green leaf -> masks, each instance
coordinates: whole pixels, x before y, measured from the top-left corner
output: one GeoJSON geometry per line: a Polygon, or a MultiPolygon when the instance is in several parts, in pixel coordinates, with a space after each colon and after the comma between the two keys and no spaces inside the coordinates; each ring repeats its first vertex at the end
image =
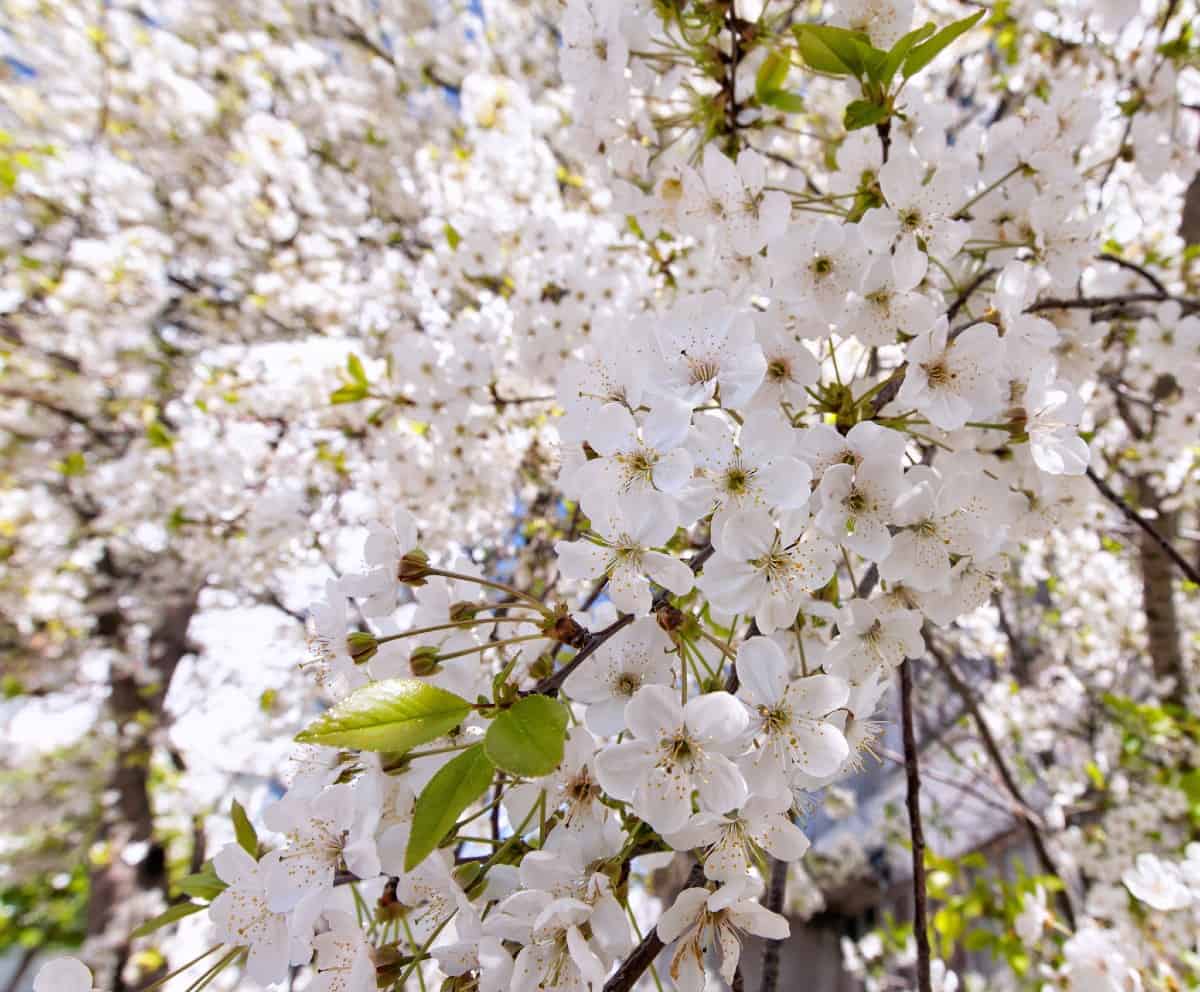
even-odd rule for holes
{"type": "Polygon", "coordinates": [[[844,127],[848,132],[877,124],[887,119],[891,115],[886,107],[864,100],[855,100],[846,107],[844,118],[844,127]]]}
{"type": "Polygon", "coordinates": [[[368,397],[370,388],[358,383],[347,383],[330,394],[330,403],[337,405],[358,402],[368,397]]]}
{"type": "Polygon", "coordinates": [[[777,90],[767,94],[765,98],[760,99],[760,103],[770,106],[788,113],[802,113],[805,109],[805,102],[800,94],[777,90]]]}
{"type": "Polygon", "coordinates": [[[849,75],[862,76],[863,68],[854,32],[822,25],[802,24],[793,28],[801,57],[810,68],[816,71],[835,76],[849,75]]]}
{"type": "Polygon", "coordinates": [[[232,803],[231,816],[238,844],[253,858],[258,859],[258,839],[255,829],[241,804],[235,798],[232,803]]]}
{"type": "Polygon", "coordinates": [[[151,447],[171,449],[175,441],[172,434],[160,420],[154,419],[147,424],[146,435],[151,447]]]}
{"type": "Polygon", "coordinates": [[[903,76],[907,79],[922,70],[947,47],[984,17],[987,11],[980,11],[968,17],[955,22],[939,31],[926,41],[913,48],[905,59],[903,66],[903,76]]]}
{"type": "Polygon", "coordinates": [[[963,943],[965,949],[970,952],[977,952],[989,947],[995,942],[994,936],[986,930],[980,929],[969,931],[966,936],[963,943]]]}
{"type": "Polygon", "coordinates": [[[211,901],[227,888],[226,883],[219,878],[216,874],[211,861],[207,861],[200,872],[186,876],[177,883],[176,888],[179,892],[195,898],[211,901]]]}
{"type": "Polygon", "coordinates": [[[448,221],[444,227],[444,233],[449,246],[452,251],[456,250],[462,239],[461,234],[448,221]]]}
{"type": "Polygon", "coordinates": [[[87,469],[85,456],[81,451],[70,452],[62,461],[55,464],[55,469],[61,474],[67,477],[75,477],[84,475],[87,469]]]}
{"type": "Polygon", "coordinates": [[[368,384],[368,380],[362,363],[356,354],[351,353],[348,357],[347,362],[347,369],[352,381],[366,387],[368,384]]]}
{"type": "Polygon", "coordinates": [[[471,711],[471,704],[455,694],[415,679],[392,679],[369,684],[354,692],[325,713],[296,737],[299,742],[372,751],[406,751],[440,737],[460,724],[471,711]]]}
{"type": "Polygon", "coordinates": [[[405,870],[412,870],[434,850],[453,827],[462,811],[487,790],[493,778],[494,768],[485,751],[484,745],[477,744],[467,749],[443,766],[426,785],[416,800],[410,834],[405,854],[405,870]]]}
{"type": "Polygon", "coordinates": [[[485,736],[484,745],[488,756],[495,766],[517,776],[534,777],[550,774],[562,760],[568,715],[562,704],[548,697],[531,695],[523,698],[492,721],[485,736]]]}
{"type": "Polygon", "coordinates": [[[912,48],[935,32],[936,27],[931,21],[922,26],[904,35],[894,44],[886,56],[881,74],[882,82],[888,83],[894,76],[912,48]]]}
{"type": "Polygon", "coordinates": [[[199,903],[185,902],[171,907],[162,913],[141,925],[132,932],[131,938],[138,938],[146,936],[169,924],[208,908],[205,904],[199,903]]]}
{"type": "Polygon", "coordinates": [[[765,103],[768,95],[781,89],[786,79],[790,66],[790,59],[784,54],[778,51],[771,51],[761,65],[756,77],[755,92],[760,103],[765,103]]]}

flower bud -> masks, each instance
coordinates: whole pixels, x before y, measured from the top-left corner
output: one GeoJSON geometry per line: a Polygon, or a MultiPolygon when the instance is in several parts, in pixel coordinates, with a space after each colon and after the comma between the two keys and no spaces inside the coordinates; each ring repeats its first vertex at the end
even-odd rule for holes
{"type": "Polygon", "coordinates": [[[355,631],[349,634],[347,638],[347,650],[354,663],[359,665],[367,663],[376,654],[378,647],[378,642],[375,636],[368,632],[355,631]]]}
{"type": "Polygon", "coordinates": [[[410,670],[415,677],[427,677],[442,671],[442,666],[439,662],[438,650],[431,646],[423,646],[414,650],[410,657],[410,670]]]}

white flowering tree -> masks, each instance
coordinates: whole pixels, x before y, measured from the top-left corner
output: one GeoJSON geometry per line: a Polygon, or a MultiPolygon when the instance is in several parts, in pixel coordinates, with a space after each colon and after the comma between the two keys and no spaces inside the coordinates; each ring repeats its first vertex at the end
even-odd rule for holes
{"type": "Polygon", "coordinates": [[[875,847],[904,878],[903,919],[846,945],[844,968],[874,988],[1176,989],[1200,982],[1200,755],[1196,460],[1200,438],[1199,10],[1188,0],[973,4],[876,0],[799,4],[779,0],[75,3],[6,2],[0,158],[4,565],[0,605],[9,713],[46,719],[55,700],[88,700],[97,709],[82,745],[7,757],[5,913],[32,948],[85,936],[82,958],[53,960],[37,975],[36,992],[286,984],[313,989],[579,990],[781,988],[780,942],[827,897],[875,847]],[[832,849],[820,818],[845,815],[860,772],[881,756],[900,768],[903,815],[852,818],[832,849]],[[253,605],[257,624],[309,624],[308,661],[279,629],[274,668],[204,633],[253,605]],[[958,785],[988,799],[988,837],[968,834],[933,752],[949,754],[958,785]],[[36,920],[72,871],[86,876],[87,919],[36,920]],[[1032,874],[986,854],[1009,831],[1030,847],[1032,874]],[[208,732],[181,744],[180,723],[193,708],[208,714],[208,732]]]}

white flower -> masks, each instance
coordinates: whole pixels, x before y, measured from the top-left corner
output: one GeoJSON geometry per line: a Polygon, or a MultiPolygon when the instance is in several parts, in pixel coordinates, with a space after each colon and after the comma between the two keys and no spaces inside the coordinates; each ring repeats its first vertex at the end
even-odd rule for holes
{"type": "Polygon", "coordinates": [[[612,956],[610,947],[628,945],[628,926],[618,905],[615,920],[609,908],[601,911],[599,902],[594,905],[577,898],[557,897],[544,890],[526,890],[514,894],[501,902],[487,922],[489,930],[498,936],[522,944],[514,963],[511,986],[512,992],[530,992],[553,989],[573,990],[588,988],[596,992],[603,984],[612,956]]]}
{"type": "Polygon", "coordinates": [[[34,979],[33,992],[91,992],[93,975],[90,970],[79,960],[69,957],[62,957],[51,961],[42,966],[34,979]]]}
{"type": "Polygon", "coordinates": [[[907,441],[904,433],[865,420],[851,428],[845,436],[829,424],[819,423],[800,431],[798,453],[813,469],[814,477],[822,477],[829,467],[839,464],[858,466],[865,462],[878,463],[892,469],[902,469],[907,441]]]}
{"type": "Polygon", "coordinates": [[[376,988],[376,973],[364,932],[352,914],[332,911],[325,913],[330,929],[313,940],[316,952],[315,975],[312,986],[313,992],[373,992],[376,988]]]}
{"type": "Polygon", "coordinates": [[[622,629],[602,644],[587,662],[572,673],[564,685],[564,691],[573,700],[587,704],[585,722],[591,731],[602,736],[614,736],[625,729],[625,706],[644,684],[669,685],[673,677],[672,642],[654,618],[643,618],[622,629]]]}
{"type": "Polygon", "coordinates": [[[738,436],[726,419],[717,415],[701,415],[696,417],[689,444],[698,473],[687,492],[687,500],[699,517],[715,511],[722,518],[714,521],[714,528],[719,528],[726,513],[757,505],[789,511],[801,509],[808,503],[812,476],[810,466],[788,453],[794,444],[795,432],[777,413],[747,413],[738,436]]]}
{"type": "Polygon", "coordinates": [[[729,693],[718,692],[697,696],[681,706],[677,692],[665,686],[650,685],[639,690],[626,708],[626,723],[636,739],[618,743],[601,751],[596,758],[596,771],[601,785],[610,796],[631,803],[636,814],[663,833],[681,829],[691,814],[691,795],[697,790],[704,808],[719,814],[740,807],[748,797],[745,781],[730,757],[739,753],[748,718],[744,707],[729,693]]]}
{"type": "Polygon", "coordinates": [[[608,576],[607,591],[614,604],[624,612],[642,615],[649,611],[652,600],[647,576],[673,593],[681,595],[690,591],[695,577],[687,565],[672,555],[652,549],[667,543],[676,530],[678,515],[673,501],[659,492],[625,492],[593,505],[588,511],[598,542],[583,540],[572,542],[559,541],[555,546],[560,571],[565,578],[573,580],[591,579],[608,576]]]}
{"type": "Polygon", "coordinates": [[[1054,917],[1048,910],[1047,892],[1039,884],[1034,891],[1026,893],[1023,897],[1021,910],[1014,921],[1014,928],[1021,941],[1030,949],[1035,949],[1044,934],[1046,927],[1053,922],[1054,917]]]}
{"type": "Polygon", "coordinates": [[[257,862],[237,844],[228,844],[216,856],[213,862],[216,873],[228,886],[212,902],[209,911],[216,935],[222,942],[250,949],[245,970],[253,980],[266,985],[282,980],[286,975],[290,964],[303,964],[312,952],[305,933],[301,938],[299,925],[293,940],[293,922],[288,915],[271,909],[266,880],[278,861],[279,852],[270,852],[257,862]]]}
{"type": "Polygon", "coordinates": [[[432,948],[431,953],[444,973],[452,977],[459,977],[470,971],[478,971],[479,979],[478,984],[479,992],[502,992],[510,986],[513,969],[513,959],[504,947],[501,939],[487,930],[474,906],[464,901],[454,919],[454,924],[457,940],[432,948]]]}
{"type": "Polygon", "coordinates": [[[760,851],[782,861],[791,862],[799,860],[810,847],[808,839],[787,815],[792,803],[790,792],[785,791],[775,795],[753,795],[737,813],[718,814],[703,812],[696,813],[682,829],[666,836],[667,841],[676,850],[703,849],[702,859],[706,877],[720,881],[734,881],[748,874],[760,851]]]}
{"type": "Polygon", "coordinates": [[[1094,925],[1086,925],[1064,943],[1065,971],[1071,992],[1131,992],[1142,987],[1140,981],[1122,951],[1114,931],[1102,929],[1094,925]]]}
{"type": "Polygon", "coordinates": [[[878,173],[879,183],[888,204],[886,208],[869,211],[862,223],[869,243],[896,241],[895,268],[897,282],[908,289],[918,285],[926,272],[929,254],[939,259],[948,259],[958,252],[970,234],[970,224],[951,218],[962,202],[963,181],[958,170],[954,165],[940,166],[927,182],[925,166],[905,144],[897,142],[878,173]]]}
{"type": "Polygon", "coordinates": [[[659,348],[663,389],[695,405],[710,401],[719,388],[722,403],[733,408],[744,406],[762,383],[767,364],[756,339],[753,318],[742,308],[732,305],[724,294],[714,291],[681,300],[656,323],[656,337],[659,348]]]}
{"type": "Polygon", "coordinates": [[[769,634],[792,623],[804,594],[823,587],[835,572],[837,559],[836,551],[828,541],[811,532],[797,534],[794,528],[781,532],[767,510],[751,509],[731,514],[712,537],[716,552],[707,564],[697,584],[716,607],[729,613],[753,614],[762,633],[769,634]]]}
{"type": "Polygon", "coordinates": [[[610,402],[599,410],[589,427],[588,442],[600,456],[584,463],[570,478],[570,490],[578,495],[584,510],[590,517],[609,509],[614,495],[628,493],[643,493],[656,490],[666,493],[677,493],[692,475],[692,462],[685,449],[654,432],[658,422],[647,418],[640,432],[638,423],[626,407],[610,402]]]}
{"type": "Polygon", "coordinates": [[[770,637],[747,638],[739,647],[736,664],[740,684],[737,695],[746,705],[750,715],[750,726],[755,738],[755,749],[742,763],[754,791],[775,795],[786,792],[789,781],[796,771],[819,779],[838,771],[850,752],[842,732],[827,721],[827,717],[846,703],[850,691],[844,680],[823,674],[791,679],[788,662],[779,646],[770,637]]]}
{"type": "Polygon", "coordinates": [[[578,834],[599,827],[607,820],[610,811],[600,800],[600,788],[593,769],[596,750],[596,741],[584,728],[574,727],[569,732],[564,747],[564,756],[555,772],[541,779],[510,785],[503,793],[503,805],[511,824],[531,823],[536,827],[534,808],[544,794],[546,798],[546,817],[565,806],[561,827],[553,833],[547,844],[581,844],[578,834]]]}
{"type": "Polygon", "coordinates": [[[397,593],[400,587],[396,580],[402,558],[417,547],[417,524],[411,513],[403,507],[395,507],[390,526],[374,521],[368,523],[363,550],[363,557],[368,569],[366,580],[373,590],[360,604],[364,614],[369,617],[383,616],[395,609],[397,593]]]}
{"type": "Polygon", "coordinates": [[[1123,883],[1135,897],[1155,909],[1165,911],[1182,909],[1192,904],[1193,895],[1177,866],[1162,861],[1152,853],[1142,853],[1137,856],[1134,867],[1126,871],[1122,876],[1123,883]]]}
{"type": "Polygon", "coordinates": [[[895,265],[892,257],[877,258],[868,269],[860,285],[834,318],[842,335],[853,335],[866,346],[878,346],[893,344],[901,333],[910,337],[925,332],[937,321],[937,310],[929,297],[913,291],[911,286],[901,283],[895,275],[895,265]]]}
{"type": "Polygon", "coordinates": [[[897,667],[907,658],[918,658],[924,653],[925,643],[921,631],[923,617],[917,611],[889,607],[884,601],[855,599],[845,605],[838,619],[839,635],[831,644],[825,663],[827,669],[856,684],[880,671],[886,672],[897,667]]]}
{"type": "Polygon", "coordinates": [[[693,223],[688,226],[699,238],[705,236],[710,225],[717,225],[734,251],[742,255],[755,255],[771,240],[782,234],[787,227],[791,208],[790,197],[781,190],[764,191],[766,180],[764,160],[755,152],[747,148],[739,154],[736,164],[722,153],[715,143],[707,143],[703,151],[702,177],[689,168],[683,174],[684,199],[683,212],[693,223]]]}
{"type": "MultiPolygon", "coordinates": [[[[987,482],[959,475],[947,481],[931,470],[919,465],[906,474],[906,481],[916,483],[898,501],[895,508],[895,523],[903,529],[893,537],[892,551],[879,565],[880,577],[889,583],[902,581],[922,592],[942,587],[951,575],[950,554],[977,556],[986,559],[1005,538],[1006,524],[980,511],[976,494],[987,482]]],[[[961,560],[954,569],[963,567],[961,560]]]]}
{"type": "Polygon", "coordinates": [[[264,811],[264,821],[268,827],[286,835],[289,843],[268,864],[265,875],[270,907],[279,913],[291,910],[307,895],[332,888],[336,871],[343,862],[359,878],[376,878],[381,871],[373,833],[378,819],[378,799],[370,794],[374,780],[363,776],[356,785],[344,784],[332,785],[312,799],[286,797],[264,811]]]}
{"type": "Polygon", "coordinates": [[[898,464],[884,459],[864,460],[857,467],[849,464],[835,464],[824,471],[818,489],[821,507],[814,520],[815,525],[832,539],[870,560],[878,562],[887,557],[893,543],[888,526],[893,520],[893,507],[903,491],[902,472],[898,464]]]}
{"type": "Polygon", "coordinates": [[[811,349],[804,344],[805,340],[825,337],[829,332],[828,322],[799,318],[776,302],[764,312],[754,314],[756,332],[766,363],[764,378],[751,405],[778,411],[783,403],[798,410],[810,402],[806,389],[820,381],[820,366],[811,349]]]}
{"type": "Polygon", "coordinates": [[[725,884],[714,892],[704,888],[689,888],[680,893],[671,907],[664,912],[657,925],[658,935],[665,945],[678,941],[670,966],[670,974],[680,992],[700,992],[705,986],[704,958],[713,937],[721,953],[720,975],[728,983],[732,983],[740,957],[742,935],[747,933],[773,940],[782,940],[790,935],[787,919],[764,908],[755,900],[760,887],[751,877],[725,884]]]}
{"type": "Polygon", "coordinates": [[[1026,414],[1025,430],[1029,438],[1030,450],[1034,461],[1042,471],[1056,475],[1079,475],[1084,473],[1090,460],[1090,451],[1087,443],[1078,435],[1079,421],[1083,411],[1083,401],[1073,387],[1065,381],[1055,380],[1053,366],[1044,366],[1031,376],[1025,393],[1024,406],[1026,414]]]}
{"type": "Polygon", "coordinates": [[[907,368],[895,401],[904,407],[914,407],[942,430],[951,431],[960,428],[970,420],[982,420],[998,411],[1002,402],[1001,380],[998,373],[1003,369],[1004,346],[991,324],[977,324],[968,328],[952,341],[948,340],[948,324],[945,317],[940,317],[934,327],[911,341],[906,354],[907,368]]]}
{"type": "Polygon", "coordinates": [[[817,225],[810,227],[795,226],[785,238],[771,244],[768,260],[773,289],[782,299],[801,300],[816,306],[819,314],[829,320],[837,320],[844,307],[847,293],[858,288],[869,258],[856,225],[843,224],[831,219],[822,219],[817,225]]]}

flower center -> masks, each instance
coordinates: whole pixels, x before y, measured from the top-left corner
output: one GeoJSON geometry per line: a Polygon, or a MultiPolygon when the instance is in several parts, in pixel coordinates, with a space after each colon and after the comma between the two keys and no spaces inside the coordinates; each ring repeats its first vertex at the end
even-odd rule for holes
{"type": "Polygon", "coordinates": [[[774,382],[782,382],[791,379],[791,371],[789,362],[784,358],[780,357],[772,360],[768,364],[766,374],[767,378],[774,382]]]}
{"type": "Polygon", "coordinates": [[[950,369],[944,359],[939,359],[933,362],[921,364],[921,368],[926,374],[929,385],[937,387],[946,386],[956,378],[957,374],[950,369]]]}

